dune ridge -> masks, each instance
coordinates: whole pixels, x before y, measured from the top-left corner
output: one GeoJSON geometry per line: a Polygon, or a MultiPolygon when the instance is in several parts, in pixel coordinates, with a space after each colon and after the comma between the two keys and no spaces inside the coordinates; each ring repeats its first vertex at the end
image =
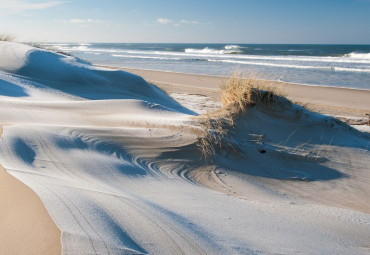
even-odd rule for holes
{"type": "MultiPolygon", "coordinates": [[[[96,67],[77,59],[14,43],[0,42],[0,55],[7,57],[0,60],[0,123],[7,123],[0,144],[0,162],[7,172],[34,190],[61,231],[62,254],[252,254],[256,253],[313,254],[365,254],[370,246],[368,238],[370,234],[368,168],[370,160],[367,137],[334,119],[289,105],[275,111],[259,106],[252,108],[238,120],[238,124],[229,137],[240,147],[240,156],[218,150],[213,164],[206,164],[195,146],[203,130],[195,111],[185,108],[158,88],[133,74],[96,67]],[[318,161],[306,156],[307,152],[320,150],[318,161]],[[262,147],[267,153],[260,153],[262,147]]],[[[191,94],[186,100],[193,100],[191,94]]]]}

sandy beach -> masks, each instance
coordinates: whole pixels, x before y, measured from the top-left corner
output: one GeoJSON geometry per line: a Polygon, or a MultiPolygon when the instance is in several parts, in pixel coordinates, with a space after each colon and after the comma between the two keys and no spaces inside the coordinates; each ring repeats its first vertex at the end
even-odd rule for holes
{"type": "MultiPolygon", "coordinates": [[[[273,81],[271,83],[281,88],[285,95],[293,101],[303,105],[309,109],[321,113],[333,116],[345,117],[349,118],[356,117],[363,119],[364,122],[368,120],[368,116],[365,114],[370,114],[370,90],[364,90],[333,87],[314,86],[277,82],[273,81]]],[[[129,68],[121,68],[121,69],[141,76],[163,89],[169,93],[186,93],[195,94],[197,93],[205,95],[216,101],[220,101],[219,89],[225,77],[212,76],[192,74],[177,73],[161,71],[133,69],[129,68]]]]}
{"type": "Polygon", "coordinates": [[[0,201],[2,205],[0,227],[1,253],[54,254],[191,254],[365,254],[369,252],[370,218],[370,170],[369,135],[329,116],[309,111],[317,108],[319,112],[360,118],[364,123],[369,109],[369,91],[282,84],[289,98],[307,105],[306,109],[283,98],[273,97],[273,105],[259,98],[247,104],[246,114],[235,114],[234,123],[200,114],[212,111],[233,113],[234,103],[220,111],[219,87],[220,77],[205,76],[127,69],[131,73],[91,65],[75,58],[17,43],[0,42],[0,123],[4,123],[0,145],[0,201]],[[202,142],[209,143],[210,156],[202,156],[202,142]]]}
{"type": "MultiPolygon", "coordinates": [[[[0,254],[39,254],[43,255],[54,254],[61,254],[61,248],[60,237],[61,233],[48,213],[39,197],[28,187],[18,180],[6,172],[4,168],[0,165],[0,224],[1,228],[0,233],[0,254]]],[[[0,126],[0,138],[2,135],[2,126],[0,126]]]]}

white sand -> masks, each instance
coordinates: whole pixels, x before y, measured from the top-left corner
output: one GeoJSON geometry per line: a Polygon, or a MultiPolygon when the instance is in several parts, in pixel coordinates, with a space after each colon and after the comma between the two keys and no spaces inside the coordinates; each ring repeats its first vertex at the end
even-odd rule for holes
{"type": "Polygon", "coordinates": [[[260,253],[307,254],[364,254],[369,252],[370,242],[369,188],[370,172],[369,137],[329,118],[302,110],[296,106],[287,106],[284,111],[272,113],[257,107],[241,120],[231,137],[242,151],[238,157],[223,151],[218,154],[214,165],[206,165],[195,146],[199,128],[192,118],[196,113],[181,106],[158,89],[136,76],[122,71],[115,71],[94,67],[67,57],[13,43],[0,42],[0,123],[7,123],[0,144],[0,164],[12,175],[30,187],[37,193],[62,233],[62,254],[248,254],[260,253]],[[262,148],[267,151],[263,155],[257,151],[262,148]]]}

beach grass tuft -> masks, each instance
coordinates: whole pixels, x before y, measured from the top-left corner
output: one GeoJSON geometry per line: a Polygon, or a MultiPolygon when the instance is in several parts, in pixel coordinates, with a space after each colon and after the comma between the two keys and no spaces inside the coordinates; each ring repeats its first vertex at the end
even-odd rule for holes
{"type": "Polygon", "coordinates": [[[276,103],[276,96],[284,97],[285,95],[281,89],[281,88],[267,80],[261,78],[255,74],[249,74],[240,70],[236,70],[231,73],[231,75],[223,80],[221,88],[221,99],[223,107],[229,108],[233,108],[233,114],[245,114],[248,108],[257,104],[263,104],[267,106],[270,106],[276,103]]]}

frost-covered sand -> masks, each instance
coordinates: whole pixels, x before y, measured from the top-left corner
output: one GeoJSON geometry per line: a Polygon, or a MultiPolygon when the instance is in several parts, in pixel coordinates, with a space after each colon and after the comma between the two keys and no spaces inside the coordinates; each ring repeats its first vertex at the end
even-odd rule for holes
{"type": "MultiPolygon", "coordinates": [[[[275,111],[260,105],[249,109],[247,115],[239,119],[235,128],[230,134],[230,139],[241,151],[237,154],[221,150],[217,153],[213,165],[202,160],[195,144],[202,130],[197,117],[197,106],[190,110],[179,104],[159,89],[135,75],[126,72],[95,67],[76,59],[14,43],[0,42],[0,123],[5,124],[0,145],[0,163],[8,173],[27,185],[40,197],[51,217],[62,233],[61,242],[63,254],[269,254],[368,254],[370,246],[370,169],[369,136],[331,118],[311,112],[285,101],[275,111]]],[[[181,95],[183,101],[195,105],[204,103],[201,97],[181,95]]]]}

